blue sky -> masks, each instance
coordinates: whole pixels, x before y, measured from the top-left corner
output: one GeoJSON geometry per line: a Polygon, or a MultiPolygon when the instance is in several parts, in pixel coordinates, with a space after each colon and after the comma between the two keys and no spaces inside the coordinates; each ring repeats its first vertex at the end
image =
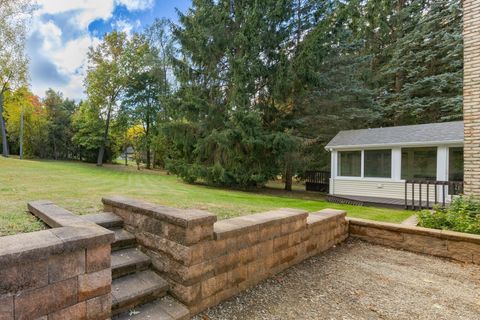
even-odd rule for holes
{"type": "Polygon", "coordinates": [[[77,99],[84,99],[83,86],[83,81],[86,69],[86,58],[89,47],[98,44],[105,33],[114,30],[119,30],[129,33],[140,31],[157,18],[163,17],[176,21],[177,17],[175,9],[185,12],[190,6],[191,0],[37,0],[38,7],[31,25],[26,49],[30,59],[30,80],[32,91],[42,97],[48,88],[63,92],[66,97],[77,99]]]}

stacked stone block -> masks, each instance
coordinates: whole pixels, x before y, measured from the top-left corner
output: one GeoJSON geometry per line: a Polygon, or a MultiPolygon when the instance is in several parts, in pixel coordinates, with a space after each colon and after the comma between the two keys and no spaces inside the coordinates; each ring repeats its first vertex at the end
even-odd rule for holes
{"type": "Polygon", "coordinates": [[[143,251],[151,257],[153,265],[157,271],[169,281],[171,294],[188,306],[192,315],[218,303],[263,280],[311,256],[326,250],[345,239],[349,233],[344,211],[326,210],[311,214],[301,210],[283,209],[216,222],[216,216],[204,211],[176,209],[153,205],[121,197],[103,198],[106,211],[113,212],[124,219],[125,228],[134,234],[143,251]]]}
{"type": "Polygon", "coordinates": [[[66,227],[0,238],[0,320],[21,319],[106,319],[110,318],[111,298],[110,291],[111,281],[110,258],[110,244],[113,240],[113,235],[97,229],[66,227]]]}
{"type": "Polygon", "coordinates": [[[469,195],[480,196],[480,1],[476,0],[463,0],[464,14],[464,85],[464,140],[464,180],[465,184],[464,189],[465,194],[469,195]]]}
{"type": "Polygon", "coordinates": [[[348,218],[349,224],[349,235],[366,241],[399,249],[442,257],[468,263],[480,264],[480,236],[476,235],[456,232],[445,230],[440,230],[416,227],[352,218],[348,218]]]}

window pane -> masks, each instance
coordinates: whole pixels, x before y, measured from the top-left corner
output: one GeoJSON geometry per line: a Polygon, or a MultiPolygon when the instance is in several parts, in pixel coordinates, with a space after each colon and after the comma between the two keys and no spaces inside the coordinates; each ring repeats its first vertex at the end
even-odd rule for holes
{"type": "Polygon", "coordinates": [[[402,171],[401,173],[402,179],[415,179],[432,180],[436,180],[437,156],[437,147],[427,147],[423,148],[402,148],[402,171]]]}
{"type": "Polygon", "coordinates": [[[361,176],[361,151],[345,151],[338,153],[338,170],[339,176],[344,176],[357,177],[361,176]]]}
{"type": "Polygon", "coordinates": [[[464,172],[463,167],[464,162],[463,151],[463,147],[456,147],[454,148],[449,148],[449,181],[463,181],[464,178],[463,173],[464,172]]]}
{"type": "Polygon", "coordinates": [[[364,150],[364,176],[368,177],[391,178],[391,150],[364,150]]]}

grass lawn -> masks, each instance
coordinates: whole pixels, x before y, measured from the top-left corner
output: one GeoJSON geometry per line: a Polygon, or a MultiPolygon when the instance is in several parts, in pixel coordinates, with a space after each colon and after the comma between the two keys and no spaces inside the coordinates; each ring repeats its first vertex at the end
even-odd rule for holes
{"type": "Polygon", "coordinates": [[[26,211],[27,201],[43,199],[49,200],[77,214],[95,213],[102,209],[101,198],[107,195],[119,194],[164,205],[185,208],[197,208],[207,210],[218,215],[219,219],[259,212],[282,207],[298,208],[313,211],[325,208],[334,208],[347,210],[349,216],[383,221],[400,222],[410,216],[410,212],[400,210],[332,204],[322,200],[321,195],[299,191],[289,194],[274,188],[252,192],[235,191],[196,185],[185,184],[175,177],[162,172],[142,170],[138,171],[133,167],[127,167],[119,165],[109,165],[102,168],[94,165],[75,162],[43,161],[34,161],[0,157],[0,236],[10,234],[40,230],[44,225],[26,211]]]}

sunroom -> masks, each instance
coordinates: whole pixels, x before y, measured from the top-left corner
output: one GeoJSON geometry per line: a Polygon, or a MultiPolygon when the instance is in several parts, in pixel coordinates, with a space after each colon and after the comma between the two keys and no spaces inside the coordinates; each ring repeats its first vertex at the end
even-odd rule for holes
{"type": "Polygon", "coordinates": [[[431,207],[435,204],[445,205],[451,201],[452,197],[463,192],[463,121],[451,122],[344,131],[339,132],[327,145],[326,149],[331,152],[331,177],[329,183],[329,189],[330,199],[364,202],[417,208],[426,207],[431,207]]]}

